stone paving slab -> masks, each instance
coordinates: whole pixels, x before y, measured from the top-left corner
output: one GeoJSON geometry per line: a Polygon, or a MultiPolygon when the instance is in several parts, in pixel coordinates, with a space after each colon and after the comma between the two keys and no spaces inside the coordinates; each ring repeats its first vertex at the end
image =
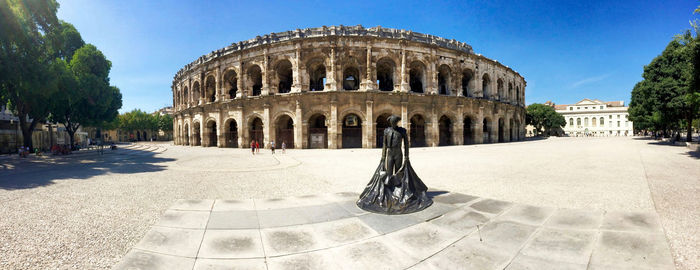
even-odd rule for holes
{"type": "Polygon", "coordinates": [[[673,269],[672,257],[656,213],[632,212],[606,212],[590,209],[559,209],[519,204],[455,193],[433,192],[434,204],[424,211],[406,215],[383,215],[366,212],[356,207],[357,193],[313,195],[276,199],[234,201],[230,200],[178,200],[113,269],[398,269],[673,269]]]}

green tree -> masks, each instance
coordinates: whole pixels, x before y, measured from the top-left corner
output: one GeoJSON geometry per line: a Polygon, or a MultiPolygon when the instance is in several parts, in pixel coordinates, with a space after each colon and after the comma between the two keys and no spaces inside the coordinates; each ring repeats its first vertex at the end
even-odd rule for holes
{"type": "Polygon", "coordinates": [[[171,115],[165,114],[167,115],[160,116],[159,119],[158,129],[163,131],[166,132],[172,132],[173,130],[173,118],[171,115]]]}
{"type": "Polygon", "coordinates": [[[30,0],[26,1],[12,0],[0,0],[0,102],[7,103],[9,108],[19,117],[19,122],[24,140],[24,145],[33,149],[32,132],[37,124],[44,122],[49,113],[48,104],[59,83],[59,79],[54,72],[61,69],[61,63],[57,63],[51,52],[57,41],[57,27],[59,23],[55,13],[59,4],[52,0],[30,0]]]}
{"type": "Polygon", "coordinates": [[[555,111],[553,107],[542,104],[535,103],[530,105],[526,109],[526,123],[535,127],[535,131],[537,136],[543,130],[548,135],[555,129],[562,128],[567,124],[563,116],[555,111]]]}
{"type": "MultiPolygon", "coordinates": [[[[634,121],[636,129],[647,129],[661,131],[668,135],[670,130],[679,130],[684,123],[690,123],[698,116],[698,106],[695,96],[697,95],[700,83],[697,78],[700,73],[700,59],[696,60],[694,54],[699,53],[697,37],[693,37],[689,30],[681,35],[676,36],[667,46],[661,54],[652,60],[650,64],[646,65],[642,74],[643,80],[635,85],[632,91],[629,111],[631,120],[634,121]]],[[[687,139],[692,140],[692,128],[687,124],[687,139]]]]}

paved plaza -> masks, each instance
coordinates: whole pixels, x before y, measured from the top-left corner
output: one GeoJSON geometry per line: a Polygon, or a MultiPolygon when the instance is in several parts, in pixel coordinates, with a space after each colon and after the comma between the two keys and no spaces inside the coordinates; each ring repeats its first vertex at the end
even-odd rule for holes
{"type": "Polygon", "coordinates": [[[361,269],[378,262],[388,269],[504,269],[674,269],[697,269],[698,261],[700,158],[685,147],[671,146],[640,138],[552,138],[515,143],[411,149],[412,166],[430,189],[436,203],[423,212],[401,216],[384,216],[362,212],[352,204],[378,164],[380,149],[294,150],[272,156],[267,149],[253,157],[248,150],[174,146],[167,144],[140,144],[99,155],[91,151],[66,157],[0,159],[0,269],[132,269],[214,269],[234,265],[258,269],[302,268],[361,269]]]}

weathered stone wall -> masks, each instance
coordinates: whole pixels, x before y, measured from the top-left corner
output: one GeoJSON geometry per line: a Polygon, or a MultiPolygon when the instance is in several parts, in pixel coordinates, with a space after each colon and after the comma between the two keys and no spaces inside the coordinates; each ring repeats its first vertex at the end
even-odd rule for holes
{"type": "Polygon", "coordinates": [[[378,147],[378,136],[388,114],[398,114],[417,145],[430,146],[519,140],[524,137],[524,78],[511,69],[497,62],[475,54],[467,44],[403,30],[341,26],[300,30],[272,34],[236,44],[202,57],[179,71],[173,82],[175,144],[227,147],[247,147],[255,137],[266,143],[285,141],[288,147],[307,148],[318,145],[320,138],[324,147],[332,148],[355,147],[378,147]]]}

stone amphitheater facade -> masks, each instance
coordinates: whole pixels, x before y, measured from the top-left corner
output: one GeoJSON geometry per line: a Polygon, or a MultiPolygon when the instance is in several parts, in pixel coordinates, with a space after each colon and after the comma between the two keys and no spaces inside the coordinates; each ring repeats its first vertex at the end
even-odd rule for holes
{"type": "Polygon", "coordinates": [[[524,139],[525,130],[524,90],[527,83],[521,75],[509,67],[474,52],[468,44],[421,33],[380,27],[366,28],[359,26],[326,26],[270,34],[239,42],[208,54],[187,65],[175,75],[172,86],[174,109],[174,142],[179,145],[230,147],[247,147],[253,139],[260,142],[262,147],[268,147],[270,141],[275,141],[278,149],[284,141],[288,148],[326,148],[381,147],[382,130],[388,126],[386,118],[393,113],[401,117],[401,125],[407,129],[412,147],[506,142],[524,139]]]}

